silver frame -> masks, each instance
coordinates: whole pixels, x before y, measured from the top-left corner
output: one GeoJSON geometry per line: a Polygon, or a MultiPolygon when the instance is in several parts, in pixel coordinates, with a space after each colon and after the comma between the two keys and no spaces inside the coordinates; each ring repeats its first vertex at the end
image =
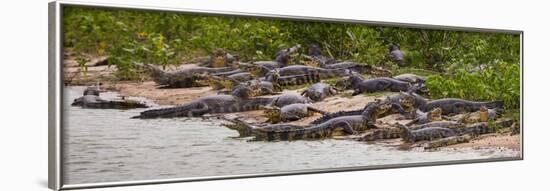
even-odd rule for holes
{"type": "Polygon", "coordinates": [[[524,84],[523,77],[524,66],[523,61],[523,41],[524,31],[520,30],[494,29],[451,26],[420,24],[374,21],[297,16],[253,13],[206,10],[161,7],[115,4],[93,3],[56,1],[48,3],[49,37],[48,59],[49,67],[48,84],[49,82],[48,135],[48,188],[55,190],[62,190],[122,186],[199,181],[275,176],[335,172],[364,170],[398,168],[443,165],[520,160],[524,160],[523,103],[523,88],[524,84]],[[520,131],[521,135],[520,139],[521,149],[519,157],[508,157],[492,159],[484,159],[462,160],[416,163],[366,166],[339,168],[333,168],[309,170],[300,170],[284,172],[248,174],[221,176],[214,176],[152,180],[114,182],[68,185],[63,183],[63,167],[62,163],[63,143],[63,137],[62,124],[63,120],[62,105],[63,101],[62,90],[63,86],[62,71],[62,38],[62,11],[64,6],[75,6],[96,7],[114,9],[131,9],[157,11],[164,11],[204,15],[255,17],[307,21],[318,21],[338,23],[347,23],[364,24],[372,26],[382,26],[461,31],[520,34],[521,89],[520,118],[521,124],[520,131]]]}

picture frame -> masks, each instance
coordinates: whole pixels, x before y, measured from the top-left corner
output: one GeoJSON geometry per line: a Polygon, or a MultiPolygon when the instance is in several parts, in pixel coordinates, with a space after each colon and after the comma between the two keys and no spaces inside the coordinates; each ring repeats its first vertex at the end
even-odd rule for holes
{"type": "Polygon", "coordinates": [[[443,165],[475,163],[504,161],[523,160],[523,50],[523,31],[514,30],[492,29],[447,26],[388,22],[312,17],[251,13],[205,10],[127,5],[55,1],[49,3],[49,38],[48,59],[49,67],[48,78],[49,88],[48,145],[48,185],[50,189],[57,190],[91,188],[118,186],[153,184],[230,179],[289,175],[338,172],[364,170],[398,168],[443,165]],[[64,48],[63,43],[63,10],[68,7],[96,8],[112,10],[133,10],[195,15],[202,16],[231,16],[239,18],[278,19],[293,21],[354,24],[370,26],[389,27],[399,27],[417,29],[425,29],[459,31],[487,33],[498,33],[519,35],[520,89],[519,112],[519,155],[512,157],[503,157],[483,159],[449,160],[430,162],[426,162],[343,167],[333,168],[295,170],[280,172],[265,172],[193,177],[180,177],[145,180],[136,180],[105,182],[71,184],[64,181],[67,175],[64,171],[64,163],[63,155],[67,153],[64,149],[66,134],[65,120],[67,119],[63,108],[67,105],[63,102],[66,99],[63,92],[65,88],[63,73],[64,48]]]}

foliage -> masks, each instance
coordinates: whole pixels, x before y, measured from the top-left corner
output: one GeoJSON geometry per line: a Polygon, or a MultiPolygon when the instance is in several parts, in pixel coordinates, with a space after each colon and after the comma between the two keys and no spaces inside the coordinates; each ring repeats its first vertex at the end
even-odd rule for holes
{"type": "Polygon", "coordinates": [[[492,100],[500,100],[504,101],[507,108],[519,108],[520,104],[520,68],[519,64],[512,64],[501,61],[479,71],[469,72],[464,69],[458,69],[450,75],[443,76],[441,75],[433,75],[429,76],[426,83],[432,98],[443,98],[450,97],[481,101],[492,100]]]}
{"type": "MultiPolygon", "coordinates": [[[[174,66],[197,57],[207,55],[217,48],[221,48],[238,55],[243,61],[272,60],[277,51],[298,44],[304,45],[315,44],[320,46],[324,54],[340,60],[351,60],[361,63],[373,65],[382,65],[395,71],[394,73],[412,72],[420,74],[429,74],[428,85],[432,98],[453,97],[477,100],[503,99],[508,107],[519,108],[519,71],[520,39],[518,35],[509,34],[420,29],[393,27],[371,26],[360,24],[337,23],[227,16],[193,15],[178,13],[132,10],[121,10],[79,7],[65,7],[63,25],[65,47],[79,53],[107,55],[110,63],[118,68],[116,75],[121,79],[136,79],[136,73],[133,63],[138,62],[156,64],[165,67],[174,66]],[[407,68],[399,68],[387,59],[389,43],[397,43],[406,54],[407,68]]],[[[301,48],[301,54],[305,53],[308,48],[301,48]]]]}

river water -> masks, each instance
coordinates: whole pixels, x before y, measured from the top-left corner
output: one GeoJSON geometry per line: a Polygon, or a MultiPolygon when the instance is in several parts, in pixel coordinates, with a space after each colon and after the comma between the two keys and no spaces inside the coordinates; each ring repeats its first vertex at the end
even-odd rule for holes
{"type": "MultiPolygon", "coordinates": [[[[239,134],[222,126],[220,121],[195,118],[163,119],[143,120],[130,118],[145,109],[121,110],[87,109],[69,106],[73,99],[81,95],[84,87],[65,87],[64,119],[63,176],[64,184],[74,184],[163,179],[247,174],[273,172],[285,172],[297,170],[316,169],[425,162],[503,157],[514,157],[519,155],[518,151],[506,150],[466,150],[427,152],[419,151],[401,151],[394,147],[344,140],[301,141],[285,142],[247,142],[243,139],[232,138],[239,134]]],[[[103,98],[116,98],[117,94],[113,92],[102,93],[103,98]]]]}

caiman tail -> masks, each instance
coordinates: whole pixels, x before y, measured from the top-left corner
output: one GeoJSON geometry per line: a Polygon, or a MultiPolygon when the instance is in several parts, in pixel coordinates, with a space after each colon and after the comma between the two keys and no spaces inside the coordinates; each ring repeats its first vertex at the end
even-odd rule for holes
{"type": "Polygon", "coordinates": [[[160,118],[164,118],[180,116],[187,116],[192,113],[191,112],[192,110],[199,109],[197,103],[189,103],[182,105],[173,107],[157,109],[153,109],[141,112],[140,115],[134,116],[130,118],[135,119],[143,119],[160,118]]]}

